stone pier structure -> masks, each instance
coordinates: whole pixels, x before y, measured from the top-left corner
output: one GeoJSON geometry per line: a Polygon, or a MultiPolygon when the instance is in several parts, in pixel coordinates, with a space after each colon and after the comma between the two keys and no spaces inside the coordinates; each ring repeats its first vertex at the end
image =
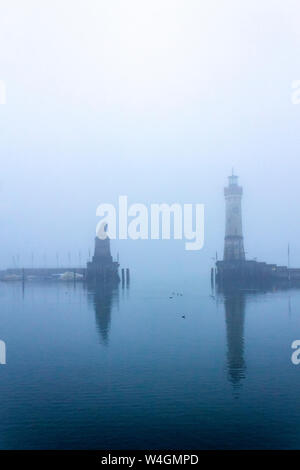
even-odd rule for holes
{"type": "Polygon", "coordinates": [[[95,238],[95,248],[94,255],[91,262],[88,262],[87,265],[86,278],[88,282],[92,282],[96,283],[103,282],[112,283],[114,284],[120,281],[118,269],[119,267],[119,263],[113,260],[110,249],[110,240],[108,236],[105,239],[95,238]]]}

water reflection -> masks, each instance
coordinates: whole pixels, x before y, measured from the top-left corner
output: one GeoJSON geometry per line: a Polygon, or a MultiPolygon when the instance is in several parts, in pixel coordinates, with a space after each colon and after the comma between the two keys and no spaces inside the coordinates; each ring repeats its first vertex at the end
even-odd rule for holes
{"type": "Polygon", "coordinates": [[[94,307],[96,324],[97,331],[99,332],[100,339],[103,344],[106,345],[108,344],[111,321],[111,312],[114,304],[118,302],[118,295],[119,291],[118,287],[113,285],[105,284],[106,285],[93,286],[87,286],[88,291],[89,295],[94,307]]]}
{"type": "MultiPolygon", "coordinates": [[[[274,284],[264,285],[256,285],[246,286],[241,283],[233,285],[229,284],[220,286],[216,286],[217,292],[217,298],[221,298],[225,309],[226,334],[227,340],[227,364],[228,378],[236,393],[240,388],[243,380],[246,376],[245,346],[244,337],[244,330],[246,307],[247,302],[255,296],[261,295],[267,292],[275,292],[287,290],[300,287],[299,283],[282,283],[278,285],[274,284]]],[[[288,309],[291,313],[290,296],[289,301],[288,309]]]]}
{"type": "Polygon", "coordinates": [[[228,376],[230,381],[235,389],[239,388],[241,380],[245,378],[245,374],[246,368],[244,356],[244,329],[245,313],[246,297],[242,292],[238,292],[225,295],[224,303],[225,307],[226,332],[227,336],[227,354],[228,376]]]}

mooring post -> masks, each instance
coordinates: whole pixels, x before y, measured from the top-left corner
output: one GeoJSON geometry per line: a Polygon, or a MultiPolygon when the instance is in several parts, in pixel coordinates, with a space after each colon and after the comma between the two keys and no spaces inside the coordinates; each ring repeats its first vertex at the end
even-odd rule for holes
{"type": "Polygon", "coordinates": [[[125,271],[123,267],[121,270],[121,271],[122,286],[124,286],[125,280],[125,271]]]}
{"type": "Polygon", "coordinates": [[[129,286],[130,282],[130,273],[129,268],[126,268],[126,285],[129,286]]]}
{"type": "Polygon", "coordinates": [[[211,285],[214,286],[214,268],[211,268],[211,285]]]}

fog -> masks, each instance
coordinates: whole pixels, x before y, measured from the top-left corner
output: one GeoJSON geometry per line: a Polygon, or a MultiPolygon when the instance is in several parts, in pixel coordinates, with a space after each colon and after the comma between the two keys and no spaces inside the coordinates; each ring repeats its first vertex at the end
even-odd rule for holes
{"type": "Polygon", "coordinates": [[[0,106],[0,152],[1,158],[0,187],[1,240],[0,267],[57,265],[57,252],[60,264],[84,264],[93,245],[97,221],[96,210],[100,203],[117,204],[119,195],[127,195],[129,203],[203,203],[205,207],[205,247],[199,252],[185,252],[184,241],[116,240],[112,242],[113,255],[119,252],[121,265],[130,267],[134,275],[194,275],[207,272],[216,253],[222,258],[224,231],[224,202],[223,189],[233,166],[244,189],[243,206],[244,241],[247,258],[287,265],[287,245],[291,245],[291,265],[300,267],[299,173],[300,105],[292,104],[292,82],[300,78],[300,6],[298,0],[225,0],[142,0],[28,1],[2,0],[0,10],[0,79],[6,83],[6,104],[0,106]]]}

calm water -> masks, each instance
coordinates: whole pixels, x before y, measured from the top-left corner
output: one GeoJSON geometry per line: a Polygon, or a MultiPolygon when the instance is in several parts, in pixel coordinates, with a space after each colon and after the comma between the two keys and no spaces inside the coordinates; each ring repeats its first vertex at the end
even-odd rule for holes
{"type": "Polygon", "coordinates": [[[1,400],[0,445],[2,449],[142,448],[189,449],[242,448],[300,448],[300,367],[291,363],[291,342],[300,338],[300,290],[263,293],[246,292],[226,297],[212,295],[207,279],[178,286],[166,281],[151,283],[133,281],[129,289],[120,288],[109,292],[95,292],[78,283],[27,284],[24,291],[20,283],[0,284],[0,338],[7,343],[7,365],[0,366],[0,396],[1,400]],[[173,290],[184,295],[169,299],[173,290]]]}

